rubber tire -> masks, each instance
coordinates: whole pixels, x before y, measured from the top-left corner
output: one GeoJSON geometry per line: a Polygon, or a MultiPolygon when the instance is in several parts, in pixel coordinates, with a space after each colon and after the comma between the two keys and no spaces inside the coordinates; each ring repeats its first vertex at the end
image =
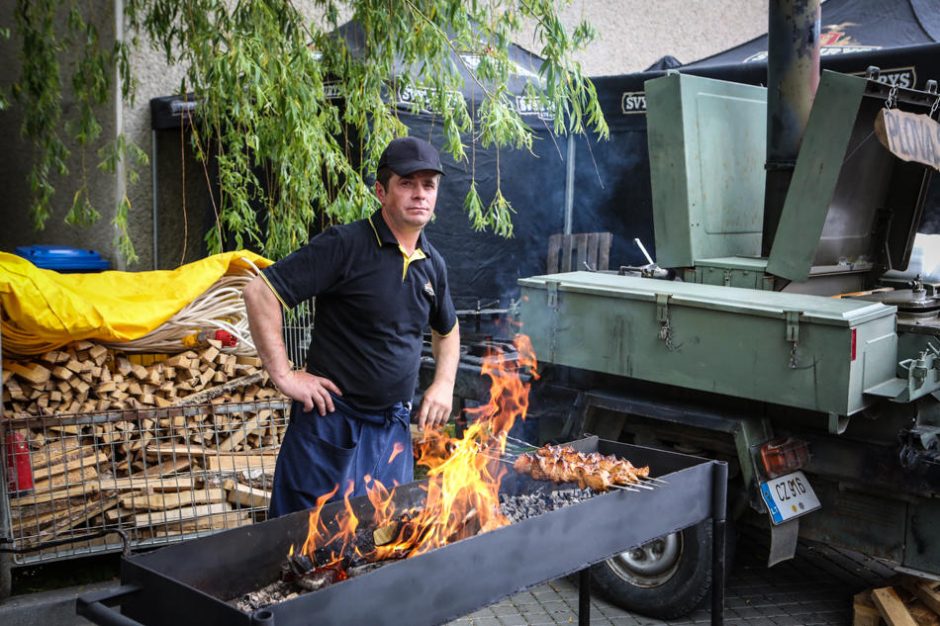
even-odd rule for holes
{"type": "MultiPolygon", "coordinates": [[[[591,575],[593,586],[605,598],[624,609],[654,618],[667,620],[687,615],[699,607],[708,595],[711,587],[712,522],[710,519],[680,531],[678,563],[669,578],[655,586],[641,587],[622,577],[614,568],[610,559],[592,566],[591,575]]],[[[726,554],[733,552],[733,539],[727,542],[726,554]]],[[[726,559],[726,572],[730,567],[731,559],[726,559]]],[[[729,531],[726,536],[735,534],[729,531]]]]}

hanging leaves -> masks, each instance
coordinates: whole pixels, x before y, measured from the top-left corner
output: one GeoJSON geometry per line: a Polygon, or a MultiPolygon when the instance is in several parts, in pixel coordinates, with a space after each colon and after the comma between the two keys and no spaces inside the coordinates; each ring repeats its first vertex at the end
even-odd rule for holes
{"type": "MultiPolygon", "coordinates": [[[[18,0],[16,27],[23,41],[23,71],[13,93],[28,106],[23,130],[36,143],[38,156],[31,177],[34,222],[41,228],[51,213],[53,175],[66,173],[67,150],[61,136],[60,54],[65,47],[77,53],[72,82],[79,108],[64,128],[81,149],[97,141],[101,131],[94,107],[107,99],[116,64],[126,98],[133,98],[134,79],[128,60],[130,47],[143,32],[162,50],[168,63],[187,68],[181,93],[194,93],[198,103],[192,139],[197,158],[217,164],[220,195],[214,199],[218,224],[205,235],[210,251],[220,251],[224,241],[255,248],[276,259],[305,243],[315,218],[344,223],[368,215],[378,204],[366,182],[388,140],[408,133],[398,114],[399,103],[407,102],[413,112],[436,115],[444,139],[442,148],[460,162],[473,158],[467,144],[532,150],[533,131],[521,118],[507,85],[518,70],[510,58],[511,43],[526,22],[534,23],[538,54],[545,59],[524,92],[527,104],[551,113],[555,133],[592,131],[606,138],[607,128],[592,85],[571,55],[592,40],[595,31],[582,23],[569,34],[558,18],[557,0],[310,0],[305,4],[323,17],[310,23],[290,0],[125,0],[125,31],[133,35],[106,51],[100,48],[98,33],[85,13],[92,10],[77,0],[18,0]],[[340,13],[351,14],[359,29],[356,50],[349,49],[346,38],[337,31],[340,13]],[[59,11],[67,9],[68,41],[57,40],[54,24],[59,11]],[[481,100],[472,112],[468,108],[465,80],[481,100]]],[[[511,208],[497,181],[496,194],[486,202],[473,181],[463,202],[473,227],[512,236],[511,208]]],[[[118,163],[145,163],[146,154],[121,138],[99,152],[99,169],[114,171],[118,163]]],[[[99,212],[90,204],[86,184],[75,194],[67,220],[79,225],[95,221],[99,212]]],[[[116,209],[114,221],[123,253],[134,258],[126,223],[130,207],[125,196],[116,209]]]]}

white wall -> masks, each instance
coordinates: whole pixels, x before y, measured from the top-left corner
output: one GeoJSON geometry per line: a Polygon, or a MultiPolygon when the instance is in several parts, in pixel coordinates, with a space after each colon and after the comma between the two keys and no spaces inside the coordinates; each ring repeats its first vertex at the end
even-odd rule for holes
{"type": "MultiPolygon", "coordinates": [[[[563,24],[571,28],[584,19],[590,22],[599,33],[591,47],[579,55],[578,59],[586,73],[593,76],[622,74],[641,71],[663,56],[671,55],[686,64],[742,43],[767,31],[767,0],[574,0],[561,12],[563,24]]],[[[517,42],[530,50],[538,51],[530,33],[517,42]]]]}

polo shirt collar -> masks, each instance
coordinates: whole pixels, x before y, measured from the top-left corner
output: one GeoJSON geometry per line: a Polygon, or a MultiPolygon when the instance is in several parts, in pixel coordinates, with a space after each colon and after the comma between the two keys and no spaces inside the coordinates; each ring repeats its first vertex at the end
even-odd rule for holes
{"type": "MultiPolygon", "coordinates": [[[[380,208],[367,218],[376,237],[377,245],[381,246],[385,244],[390,244],[399,247],[399,242],[387,224],[380,208]]],[[[428,248],[425,234],[422,228],[417,243],[417,249],[424,251],[428,248]]]]}

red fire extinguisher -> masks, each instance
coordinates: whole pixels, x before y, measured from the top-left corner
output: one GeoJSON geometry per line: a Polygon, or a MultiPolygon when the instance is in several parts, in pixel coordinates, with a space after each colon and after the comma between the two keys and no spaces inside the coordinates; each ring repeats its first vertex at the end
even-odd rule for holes
{"type": "Polygon", "coordinates": [[[7,434],[6,447],[8,485],[9,494],[15,497],[30,494],[33,490],[33,479],[29,449],[25,439],[22,434],[15,432],[7,434]]]}

